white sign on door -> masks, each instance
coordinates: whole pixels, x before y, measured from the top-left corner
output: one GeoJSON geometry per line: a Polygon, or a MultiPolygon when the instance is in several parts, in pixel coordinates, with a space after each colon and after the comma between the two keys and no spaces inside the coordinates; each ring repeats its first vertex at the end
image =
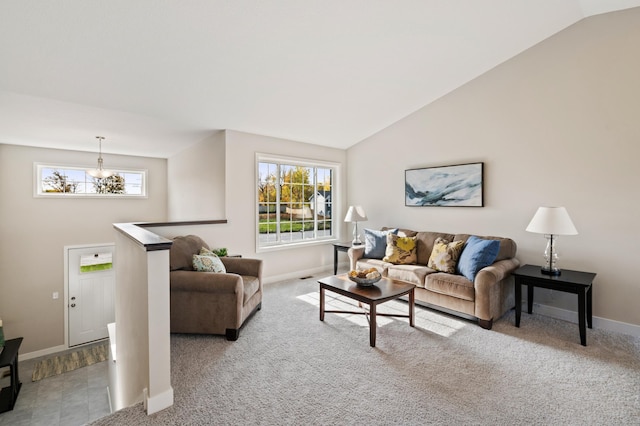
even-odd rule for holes
{"type": "Polygon", "coordinates": [[[107,324],[115,321],[115,273],[113,261],[114,246],[96,246],[94,247],[70,248],[67,253],[68,265],[68,324],[69,346],[75,346],[108,337],[107,324]]]}

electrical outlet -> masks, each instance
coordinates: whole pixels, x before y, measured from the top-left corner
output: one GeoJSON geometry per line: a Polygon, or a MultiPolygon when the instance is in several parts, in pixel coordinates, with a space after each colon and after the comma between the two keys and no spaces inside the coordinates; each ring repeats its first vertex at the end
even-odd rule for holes
{"type": "Polygon", "coordinates": [[[57,292],[53,292],[52,297],[54,300],[59,298],[59,293],[57,292]]]}

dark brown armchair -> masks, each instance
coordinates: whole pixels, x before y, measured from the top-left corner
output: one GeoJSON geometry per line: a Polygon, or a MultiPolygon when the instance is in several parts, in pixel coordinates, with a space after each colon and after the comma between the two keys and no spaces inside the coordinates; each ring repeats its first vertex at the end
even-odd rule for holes
{"type": "Polygon", "coordinates": [[[220,257],[228,273],[199,272],[194,270],[192,260],[194,254],[199,254],[201,247],[210,248],[199,236],[189,235],[175,237],[170,251],[170,332],[175,333],[216,334],[225,335],[228,340],[235,341],[239,336],[239,330],[246,320],[256,311],[261,309],[262,295],[262,260],[234,257],[220,257]]]}

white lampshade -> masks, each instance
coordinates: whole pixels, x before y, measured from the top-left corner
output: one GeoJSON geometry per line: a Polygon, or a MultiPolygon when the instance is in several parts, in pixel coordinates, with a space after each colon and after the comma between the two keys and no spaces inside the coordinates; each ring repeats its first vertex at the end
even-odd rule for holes
{"type": "Polygon", "coordinates": [[[526,231],[535,233],[557,235],[576,235],[578,233],[567,211],[564,207],[539,207],[531,221],[527,227],[526,231]]]}
{"type": "Polygon", "coordinates": [[[345,217],[344,222],[354,222],[353,237],[352,245],[358,245],[362,244],[358,230],[358,222],[365,221],[368,219],[364,210],[361,206],[350,206],[345,217]]]}
{"type": "Polygon", "coordinates": [[[368,220],[366,214],[364,210],[361,206],[350,206],[345,217],[344,222],[359,222],[368,220]]]}

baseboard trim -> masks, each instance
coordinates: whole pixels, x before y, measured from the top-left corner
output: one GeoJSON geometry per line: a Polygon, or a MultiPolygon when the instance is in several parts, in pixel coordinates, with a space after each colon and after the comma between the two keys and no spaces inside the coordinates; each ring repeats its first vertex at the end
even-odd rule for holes
{"type": "Polygon", "coordinates": [[[268,284],[294,279],[299,279],[299,278],[323,273],[327,275],[332,275],[333,271],[328,269],[327,270],[327,266],[320,266],[322,267],[313,268],[280,275],[271,276],[263,278],[263,283],[268,284]]]}
{"type": "Polygon", "coordinates": [[[20,360],[27,360],[40,357],[49,355],[60,352],[65,351],[69,348],[64,345],[59,345],[61,346],[57,346],[41,350],[23,354],[20,354],[20,360]]]}
{"type": "Polygon", "coordinates": [[[112,400],[111,391],[109,386],[107,386],[107,394],[109,406],[110,413],[112,413],[114,412],[112,400]]]}
{"type": "MultiPolygon", "coordinates": [[[[593,316],[593,328],[616,332],[629,335],[636,337],[640,337],[640,325],[636,325],[600,317],[593,316]]],[[[578,315],[576,311],[567,310],[547,305],[539,304],[533,302],[533,312],[542,315],[554,318],[571,322],[577,324],[578,322],[578,315]]],[[[522,305],[522,312],[527,312],[527,302],[525,301],[522,305]]]]}
{"type": "Polygon", "coordinates": [[[145,397],[145,404],[147,411],[147,415],[150,415],[167,408],[173,405],[174,397],[173,389],[174,388],[170,387],[162,392],[152,397],[145,397]]]}

